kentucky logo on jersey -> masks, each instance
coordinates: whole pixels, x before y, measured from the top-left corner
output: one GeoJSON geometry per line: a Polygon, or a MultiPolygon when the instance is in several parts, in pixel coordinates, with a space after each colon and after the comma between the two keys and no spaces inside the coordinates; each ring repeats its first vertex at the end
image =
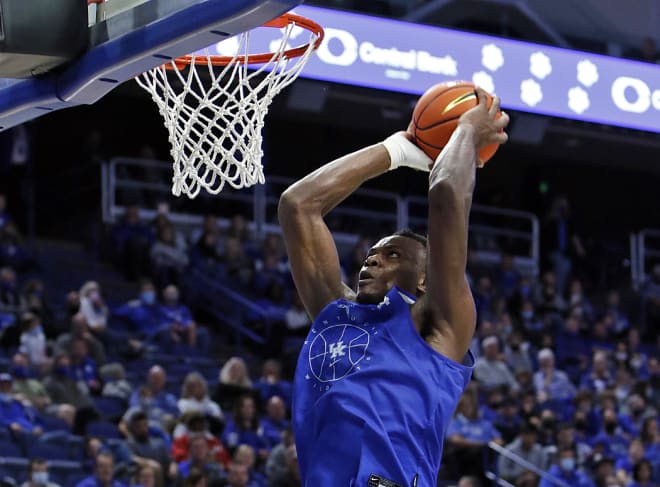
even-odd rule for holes
{"type": "Polygon", "coordinates": [[[316,379],[321,382],[331,382],[339,380],[345,377],[356,368],[365,357],[369,345],[370,335],[368,331],[361,327],[353,324],[337,324],[325,328],[316,335],[309,346],[309,364],[310,370],[316,379]]]}

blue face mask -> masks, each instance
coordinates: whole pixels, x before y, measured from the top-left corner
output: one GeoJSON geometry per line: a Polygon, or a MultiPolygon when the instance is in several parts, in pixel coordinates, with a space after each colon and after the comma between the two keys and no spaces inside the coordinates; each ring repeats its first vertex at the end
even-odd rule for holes
{"type": "Polygon", "coordinates": [[[140,298],[143,303],[148,305],[152,305],[156,302],[156,297],[155,292],[151,291],[145,291],[141,293],[140,298]]]}
{"type": "Polygon", "coordinates": [[[573,458],[562,458],[560,461],[560,465],[562,469],[563,470],[567,472],[574,470],[575,466],[575,459],[573,458]]]}
{"type": "Polygon", "coordinates": [[[533,310],[524,310],[526,311],[522,311],[521,315],[523,319],[524,319],[528,320],[533,318],[534,312],[533,310]]]}

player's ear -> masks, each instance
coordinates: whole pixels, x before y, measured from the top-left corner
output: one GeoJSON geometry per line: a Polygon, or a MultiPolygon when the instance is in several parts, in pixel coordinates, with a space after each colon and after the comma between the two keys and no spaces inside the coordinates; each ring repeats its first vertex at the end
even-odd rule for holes
{"type": "Polygon", "coordinates": [[[419,277],[418,280],[416,289],[418,298],[426,293],[426,276],[425,272],[421,272],[419,277]]]}

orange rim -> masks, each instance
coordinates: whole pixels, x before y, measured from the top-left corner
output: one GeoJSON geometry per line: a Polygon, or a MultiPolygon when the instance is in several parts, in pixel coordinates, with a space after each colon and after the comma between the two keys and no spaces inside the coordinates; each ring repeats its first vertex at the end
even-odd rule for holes
{"type": "MultiPolygon", "coordinates": [[[[168,69],[182,69],[191,64],[204,65],[210,64],[214,66],[226,66],[234,61],[243,64],[263,64],[269,62],[278,53],[270,52],[243,56],[221,56],[217,55],[199,56],[186,55],[175,59],[173,63],[166,63],[164,66],[168,69]]],[[[323,28],[315,22],[305,17],[290,13],[286,13],[264,24],[263,27],[279,28],[283,28],[291,24],[294,24],[316,34],[317,38],[313,45],[313,49],[317,49],[323,40],[324,34],[323,28]]],[[[292,48],[285,51],[280,55],[290,59],[302,56],[308,50],[310,43],[298,47],[292,48]]]]}

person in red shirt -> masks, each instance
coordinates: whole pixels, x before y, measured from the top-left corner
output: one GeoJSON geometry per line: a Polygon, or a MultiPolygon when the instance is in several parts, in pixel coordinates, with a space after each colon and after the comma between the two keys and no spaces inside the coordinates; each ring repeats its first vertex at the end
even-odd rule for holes
{"type": "Polygon", "coordinates": [[[187,432],[183,435],[175,439],[172,444],[172,457],[174,461],[181,462],[189,458],[190,442],[191,435],[202,434],[206,437],[209,449],[216,461],[227,468],[231,462],[231,458],[229,454],[218,438],[211,434],[208,430],[208,425],[204,415],[198,412],[193,412],[188,414],[186,420],[187,432]]]}

